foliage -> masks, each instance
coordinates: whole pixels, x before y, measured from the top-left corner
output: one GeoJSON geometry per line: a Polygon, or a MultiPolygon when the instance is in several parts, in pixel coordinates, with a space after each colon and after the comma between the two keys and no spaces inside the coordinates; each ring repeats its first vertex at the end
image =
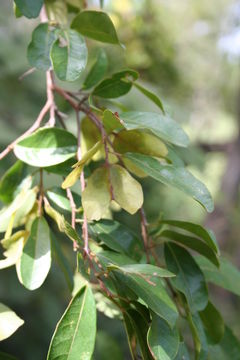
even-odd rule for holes
{"type": "MultiPolygon", "coordinates": [[[[221,257],[215,238],[211,231],[193,223],[167,219],[160,217],[155,223],[148,223],[143,207],[144,201],[141,179],[149,176],[163,184],[176,188],[200,203],[209,212],[213,211],[213,201],[207,187],[192,175],[180,160],[180,149],[188,146],[189,138],[177,122],[170,117],[158,96],[138,83],[139,73],[130,69],[120,69],[110,75],[107,71],[108,60],[105,51],[101,48],[92,67],[88,70],[88,50],[85,38],[121,48],[120,41],[111,18],[107,13],[97,10],[86,10],[84,1],[62,0],[48,1],[15,0],[15,12],[18,17],[36,18],[40,14],[40,23],[33,32],[27,55],[30,65],[46,74],[47,100],[34,124],[0,154],[1,160],[13,150],[18,161],[5,173],[0,182],[0,198],[5,204],[0,213],[0,228],[5,259],[0,261],[0,269],[15,265],[18,278],[21,284],[29,290],[38,289],[44,282],[51,267],[51,258],[56,259],[65,276],[69,289],[73,291],[73,280],[67,259],[62,250],[62,235],[72,242],[77,263],[76,271],[81,277],[80,285],[75,285],[74,294],[53,335],[46,359],[92,359],[96,334],[96,311],[101,309],[124,322],[132,358],[164,360],[189,358],[188,354],[194,351],[196,360],[213,359],[216,353],[223,357],[229,356],[225,349],[231,348],[232,353],[238,353],[239,342],[224,323],[222,316],[209,299],[207,282],[212,282],[239,295],[239,289],[233,284],[239,280],[239,271],[221,257]],[[125,110],[111,100],[128,94],[134,86],[160,109],[157,113],[125,110]],[[142,240],[123,224],[114,220],[114,211],[122,209],[131,215],[139,213],[142,240]],[[76,136],[71,133],[57,105],[58,95],[72,108],[76,115],[76,136]],[[45,188],[44,179],[46,173],[58,175],[58,183],[50,189],[45,188]],[[83,77],[81,88],[76,91],[67,90],[61,81],[72,82],[83,77]],[[188,340],[188,333],[182,330],[186,322],[194,345],[193,351],[188,340]],[[70,189],[74,184],[77,193],[70,189]],[[43,124],[48,113],[49,119],[43,124]]],[[[1,341],[9,336],[22,325],[24,321],[5,305],[1,303],[1,341]]]]}

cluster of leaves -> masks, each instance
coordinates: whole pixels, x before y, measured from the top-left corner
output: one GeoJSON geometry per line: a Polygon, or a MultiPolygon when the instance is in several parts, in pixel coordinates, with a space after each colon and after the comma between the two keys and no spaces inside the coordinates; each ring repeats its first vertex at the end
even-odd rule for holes
{"type": "MultiPolygon", "coordinates": [[[[15,0],[16,16],[37,17],[41,9],[49,20],[38,25],[34,31],[27,53],[30,64],[35,68],[46,72],[52,80],[46,91],[53,98],[56,91],[75,109],[78,128],[76,137],[66,129],[65,123],[52,98],[48,108],[52,117],[46,125],[28,132],[7,149],[12,150],[18,160],[5,174],[0,182],[0,199],[5,205],[0,212],[0,231],[3,235],[2,243],[4,259],[0,260],[0,269],[15,265],[19,282],[29,290],[35,290],[43,284],[51,267],[51,260],[55,257],[61,268],[72,293],[74,281],[70,268],[58,238],[59,231],[72,241],[77,260],[77,270],[81,275],[81,283],[58,324],[52,338],[47,359],[92,359],[96,333],[96,311],[103,311],[106,316],[119,318],[124,322],[132,358],[166,360],[190,359],[189,351],[194,350],[196,359],[216,359],[216,355],[225,359],[239,359],[240,345],[231,331],[224,323],[221,315],[209,299],[207,282],[212,282],[240,296],[239,280],[240,274],[227,260],[221,258],[213,233],[197,224],[182,221],[161,219],[148,225],[143,208],[144,196],[140,179],[149,176],[163,184],[176,188],[197,201],[210,213],[213,209],[213,201],[207,188],[187,170],[178,154],[178,147],[188,147],[189,140],[182,128],[166,113],[159,97],[143,87],[138,81],[138,74],[129,68],[107,76],[107,56],[102,48],[99,52],[97,58],[90,70],[86,70],[88,55],[85,37],[105,43],[121,46],[115,28],[110,18],[104,11],[84,10],[84,2],[76,0],[15,0]],[[119,111],[114,113],[116,102],[112,100],[128,93],[134,86],[160,108],[158,113],[127,111],[118,103],[119,111]],[[142,240],[124,225],[113,219],[115,209],[123,209],[131,215],[140,212],[142,240]],[[62,81],[74,81],[85,73],[85,79],[79,92],[66,91],[54,83],[54,74],[62,81]],[[43,181],[45,173],[59,175],[59,185],[46,190],[43,181]],[[189,342],[185,331],[187,323],[194,343],[189,342]],[[70,189],[81,178],[81,192],[77,186],[75,192],[70,189]],[[55,116],[59,118],[59,124],[55,122],[55,116]]],[[[24,321],[5,305],[0,304],[0,340],[9,337],[24,321]]]]}

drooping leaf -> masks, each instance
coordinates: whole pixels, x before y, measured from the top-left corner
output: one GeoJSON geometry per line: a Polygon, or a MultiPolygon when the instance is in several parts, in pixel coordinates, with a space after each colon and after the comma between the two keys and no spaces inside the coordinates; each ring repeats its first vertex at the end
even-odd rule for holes
{"type": "Polygon", "coordinates": [[[73,274],[69,263],[65,256],[57,239],[55,235],[52,231],[51,234],[51,241],[53,253],[54,258],[55,257],[58,264],[63,273],[64,276],[66,280],[66,282],[70,291],[71,292],[72,292],[74,283],[73,282],[73,274]]]}
{"type": "Polygon", "coordinates": [[[22,254],[24,243],[26,239],[28,236],[28,232],[26,231],[18,231],[18,232],[14,234],[11,238],[5,239],[1,241],[2,246],[7,250],[2,254],[6,257],[4,258],[6,259],[0,260],[0,269],[2,269],[15,265],[20,258],[22,254]]]}
{"type": "Polygon", "coordinates": [[[156,95],[152,92],[147,89],[138,83],[135,82],[134,85],[137,89],[147,97],[161,109],[163,113],[165,113],[164,110],[163,104],[162,103],[158,96],[156,95]]]}
{"type": "Polygon", "coordinates": [[[176,277],[172,278],[171,282],[173,286],[185,295],[189,306],[192,312],[192,313],[203,310],[206,306],[208,302],[208,293],[204,277],[202,272],[192,256],[183,248],[175,244],[171,243],[165,243],[164,248],[165,258],[168,269],[172,272],[176,274],[176,277]]]}
{"type": "Polygon", "coordinates": [[[132,81],[138,77],[138,73],[132,70],[129,69],[113,74],[111,78],[107,78],[105,79],[96,86],[93,92],[93,95],[109,99],[117,98],[126,94],[131,90],[132,86],[132,81]]]}
{"type": "Polygon", "coordinates": [[[108,209],[110,202],[111,198],[109,190],[108,176],[107,172],[105,168],[99,168],[94,171],[92,175],[88,179],[88,183],[86,188],[82,194],[82,204],[86,215],[89,220],[97,220],[101,219],[108,209]]]}
{"type": "Polygon", "coordinates": [[[219,345],[211,346],[209,350],[209,360],[234,360],[232,359],[240,360],[240,342],[229,327],[225,326],[225,330],[224,335],[219,345]]]}
{"type": "Polygon", "coordinates": [[[80,176],[83,170],[84,164],[83,165],[76,167],[70,172],[63,182],[61,186],[62,186],[62,189],[66,189],[72,187],[80,178],[80,176]]]}
{"type": "Polygon", "coordinates": [[[210,301],[209,300],[208,304],[204,310],[199,313],[207,338],[209,344],[218,344],[221,340],[223,338],[224,332],[224,323],[222,317],[220,313],[210,301]]]}
{"type": "Polygon", "coordinates": [[[47,15],[49,21],[51,24],[51,22],[55,24],[61,25],[61,27],[66,27],[66,26],[68,22],[68,9],[67,4],[65,0],[53,0],[55,1],[49,0],[45,0],[44,2],[47,15]]]}
{"type": "Polygon", "coordinates": [[[10,167],[7,171],[2,177],[0,181],[0,200],[4,202],[5,203],[9,203],[13,201],[15,196],[21,191],[22,185],[24,186],[24,179],[27,177],[29,168],[27,165],[20,161],[16,161],[14,165],[10,167]]]}
{"type": "Polygon", "coordinates": [[[30,290],[34,290],[38,288],[42,285],[46,278],[50,269],[51,265],[51,248],[50,235],[48,225],[46,221],[43,217],[39,217],[34,220],[32,225],[30,234],[28,239],[23,249],[22,255],[17,266],[17,271],[19,280],[26,288],[30,290]]]}
{"type": "Polygon", "coordinates": [[[231,263],[226,259],[220,256],[220,266],[221,267],[217,268],[210,262],[205,258],[201,256],[196,256],[196,260],[202,271],[207,281],[217,285],[239,296],[240,296],[240,271],[231,263]]]}
{"type": "Polygon", "coordinates": [[[12,203],[5,207],[0,211],[0,232],[3,232],[7,230],[11,219],[13,220],[12,227],[13,228],[19,226],[24,218],[31,210],[32,209],[35,202],[37,193],[36,188],[30,189],[29,191],[28,186],[25,188],[23,188],[13,201],[12,203]]]}
{"type": "Polygon", "coordinates": [[[100,11],[87,10],[81,12],[74,18],[70,28],[74,29],[83,35],[96,40],[107,43],[115,44],[119,44],[119,42],[115,28],[109,16],[105,13],[100,11]]]}
{"type": "Polygon", "coordinates": [[[129,265],[124,265],[120,266],[112,265],[108,266],[109,271],[110,270],[118,270],[126,274],[139,275],[137,276],[149,278],[148,277],[150,276],[152,278],[158,277],[162,278],[167,277],[173,277],[176,275],[163,268],[158,267],[150,264],[131,264],[129,265]]]}
{"type": "Polygon", "coordinates": [[[83,88],[85,89],[89,89],[91,88],[100,82],[103,78],[107,70],[108,65],[108,61],[106,53],[103,49],[99,49],[98,55],[96,61],[90,70],[83,84],[83,88]]]}
{"type": "MultiPolygon", "coordinates": [[[[87,117],[86,117],[82,119],[81,124],[81,149],[83,157],[90,149],[92,149],[95,145],[95,144],[102,140],[102,137],[100,131],[96,125],[87,117]]],[[[96,161],[101,159],[103,157],[100,149],[92,158],[92,160],[96,161]]]]}
{"type": "Polygon", "coordinates": [[[54,360],[58,359],[67,360],[73,360],[78,359],[91,360],[94,348],[96,332],[96,311],[94,298],[90,286],[84,286],[73,298],[59,322],[53,335],[47,357],[47,360],[54,360]]]}
{"type": "Polygon", "coordinates": [[[53,44],[51,52],[51,58],[53,65],[54,70],[58,78],[63,81],[74,81],[79,78],[86,66],[87,62],[88,53],[86,45],[85,40],[78,32],[70,29],[65,31],[61,33],[61,38],[59,39],[53,44]]]}
{"type": "Polygon", "coordinates": [[[148,133],[137,130],[123,130],[115,135],[113,144],[115,151],[119,153],[123,153],[130,152],[143,154],[151,156],[163,158],[167,155],[168,151],[166,146],[160,139],[153,135],[148,133]]]}
{"type": "MultiPolygon", "coordinates": [[[[67,211],[72,211],[69,200],[67,197],[66,191],[58,187],[53,187],[46,192],[47,196],[50,200],[50,201],[56,205],[60,208],[67,211]]],[[[73,192],[72,193],[76,207],[77,208],[79,208],[81,205],[81,198],[77,193],[73,192]]]]}
{"type": "Polygon", "coordinates": [[[15,312],[5,305],[1,303],[0,304],[0,341],[4,340],[13,334],[18,328],[24,324],[24,321],[18,316],[17,316],[15,312]]]}
{"type": "Polygon", "coordinates": [[[92,159],[92,158],[101,147],[102,146],[102,142],[100,141],[98,141],[92,148],[87,151],[77,163],[73,165],[74,168],[77,167],[81,166],[88,162],[88,161],[92,159]]]}
{"type": "Polygon", "coordinates": [[[145,155],[132,153],[129,153],[124,156],[130,160],[144,171],[148,175],[156,180],[161,182],[166,185],[172,186],[176,188],[195,199],[197,201],[204,207],[205,207],[208,212],[212,212],[214,207],[212,198],[208,190],[205,185],[193,176],[189,171],[184,168],[177,168],[171,165],[165,165],[161,164],[158,160],[145,155]]]}
{"type": "Polygon", "coordinates": [[[99,221],[89,225],[90,229],[95,237],[96,236],[99,241],[101,241],[111,249],[118,252],[123,253],[137,260],[139,260],[141,256],[142,244],[135,233],[134,233],[129,229],[125,226],[116,221],[106,219],[99,221]]]}
{"type": "Polygon", "coordinates": [[[51,67],[50,52],[52,45],[57,38],[56,31],[49,28],[48,23],[42,23],[36,27],[32,34],[32,40],[28,47],[27,53],[27,57],[30,65],[41,70],[47,71],[51,67]]]}
{"type": "Polygon", "coordinates": [[[124,128],[121,122],[121,121],[118,116],[110,111],[111,110],[106,109],[103,114],[102,122],[103,122],[104,127],[107,132],[107,133],[111,133],[113,130],[117,130],[122,129],[124,128]]]}
{"type": "Polygon", "coordinates": [[[127,130],[140,129],[150,130],[153,134],[166,141],[173,144],[184,147],[188,146],[189,142],[189,139],[185,132],[182,129],[179,124],[166,115],[150,112],[136,112],[133,111],[129,112],[124,112],[119,115],[120,118],[124,123],[127,130]]]}
{"type": "Polygon", "coordinates": [[[166,220],[165,219],[161,220],[162,225],[163,224],[167,224],[187,231],[197,236],[198,237],[208,245],[215,253],[220,254],[219,248],[215,237],[212,231],[205,228],[198,224],[193,223],[184,221],[174,220],[166,220]]]}
{"type": "Polygon", "coordinates": [[[171,329],[165,320],[156,315],[157,314],[152,313],[152,322],[148,332],[147,339],[149,348],[154,357],[155,360],[169,360],[174,359],[178,351],[179,345],[179,336],[178,332],[176,328],[171,329]]]}
{"type": "Polygon", "coordinates": [[[208,359],[208,355],[209,349],[206,334],[202,323],[200,317],[198,313],[192,314],[194,315],[189,314],[188,319],[192,334],[195,346],[195,356],[197,360],[206,360],[208,359]]]}
{"type": "Polygon", "coordinates": [[[43,4],[44,0],[14,0],[21,13],[26,17],[29,18],[36,18],[39,14],[43,4]]]}
{"type": "Polygon", "coordinates": [[[14,148],[14,152],[17,157],[24,162],[30,165],[41,167],[45,167],[59,164],[75,156],[77,149],[77,140],[74,135],[67,131],[59,128],[41,128],[33,134],[29,136],[23,140],[17,143],[14,148]]]}
{"type": "Polygon", "coordinates": [[[219,260],[215,252],[205,243],[196,237],[190,236],[183,234],[170,230],[163,230],[160,235],[161,237],[173,240],[173,241],[183,245],[195,251],[209,259],[215,266],[219,266],[219,260]]]}
{"type": "Polygon", "coordinates": [[[111,181],[113,192],[114,200],[125,210],[131,214],[134,214],[142,206],[143,202],[143,193],[141,185],[128,173],[128,171],[119,165],[112,165],[110,171],[111,177],[111,181]]]}
{"type": "Polygon", "coordinates": [[[118,272],[118,280],[125,284],[141,298],[148,306],[148,307],[158,315],[167,321],[171,328],[173,328],[176,322],[178,315],[175,305],[170,298],[162,284],[161,279],[156,277],[152,278],[151,277],[145,278],[139,276],[134,274],[126,274],[118,272]]]}

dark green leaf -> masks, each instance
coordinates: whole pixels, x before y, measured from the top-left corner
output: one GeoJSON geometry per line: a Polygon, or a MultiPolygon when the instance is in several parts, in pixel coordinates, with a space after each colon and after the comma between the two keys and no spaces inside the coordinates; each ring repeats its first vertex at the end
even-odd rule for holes
{"type": "Polygon", "coordinates": [[[209,344],[216,344],[220,342],[224,334],[224,323],[221,315],[219,312],[211,302],[210,303],[209,301],[207,306],[204,310],[199,313],[207,338],[209,344]]]}
{"type": "Polygon", "coordinates": [[[30,165],[40,167],[45,167],[59,164],[75,156],[77,149],[77,139],[70,133],[62,129],[58,128],[41,128],[33,134],[29,136],[15,145],[14,152],[17,157],[24,162],[30,165]]]}
{"type": "Polygon", "coordinates": [[[176,275],[163,268],[158,267],[150,264],[131,264],[129,265],[124,265],[120,266],[112,265],[108,266],[109,271],[110,270],[118,270],[126,274],[135,275],[148,279],[148,277],[154,278],[157,277],[168,277],[173,277],[176,275]]]}
{"type": "Polygon", "coordinates": [[[220,259],[220,269],[217,268],[205,258],[201,256],[197,256],[195,259],[203,272],[205,277],[207,281],[215,284],[239,296],[240,296],[240,271],[232,264],[226,259],[222,257],[220,259]]]}
{"type": "Polygon", "coordinates": [[[176,328],[171,329],[165,320],[156,315],[157,314],[152,313],[152,323],[147,336],[148,345],[151,352],[156,360],[167,360],[174,359],[178,351],[179,343],[179,336],[178,332],[176,328]]]}
{"type": "MultiPolygon", "coordinates": [[[[66,191],[58,187],[54,187],[50,189],[46,193],[51,202],[58,206],[58,208],[68,211],[72,211],[69,199],[67,197],[66,191]]],[[[77,209],[78,208],[81,206],[81,197],[76,193],[72,192],[73,198],[77,209]]]]}
{"type": "Polygon", "coordinates": [[[226,326],[225,329],[224,336],[220,344],[216,346],[211,346],[209,351],[210,355],[209,356],[209,360],[236,360],[240,360],[240,343],[230,328],[226,326]]]}
{"type": "Polygon", "coordinates": [[[32,40],[28,47],[27,53],[27,57],[30,64],[32,66],[45,71],[51,67],[50,52],[52,45],[56,39],[57,35],[55,30],[50,30],[48,23],[42,23],[36,27],[32,34],[32,40]]]}
{"type": "Polygon", "coordinates": [[[123,352],[121,345],[117,340],[108,333],[104,331],[101,330],[97,332],[96,342],[96,346],[94,354],[94,358],[95,360],[95,355],[97,359],[106,360],[122,360],[124,359],[123,352]]]}
{"type": "Polygon", "coordinates": [[[41,217],[35,219],[32,225],[30,234],[28,239],[23,249],[23,252],[20,261],[19,266],[17,266],[18,272],[18,276],[20,281],[26,288],[30,290],[34,290],[38,288],[42,285],[46,278],[50,269],[51,265],[51,249],[50,234],[49,230],[48,225],[45,219],[41,217]]]}
{"type": "Polygon", "coordinates": [[[0,359],[3,360],[17,360],[17,358],[11,355],[6,353],[0,352],[0,359]]]}
{"type": "Polygon", "coordinates": [[[167,220],[163,219],[165,220],[161,220],[161,223],[171,225],[176,227],[187,231],[196,235],[202,239],[212,250],[218,254],[219,254],[219,250],[218,245],[216,241],[216,239],[212,231],[205,228],[198,224],[193,223],[189,222],[174,220],[167,220]]]}
{"type": "Polygon", "coordinates": [[[51,58],[53,65],[54,70],[58,78],[63,81],[73,81],[77,80],[85,68],[87,63],[88,52],[86,45],[85,40],[79,33],[75,31],[70,29],[65,31],[61,33],[61,38],[56,41],[53,45],[51,51],[51,58]]]}
{"type": "Polygon", "coordinates": [[[72,158],[71,158],[61,163],[60,164],[46,167],[46,169],[45,170],[50,173],[52,173],[63,176],[67,176],[72,170],[72,166],[76,163],[76,159],[72,158]]]}
{"type": "Polygon", "coordinates": [[[124,123],[127,130],[138,129],[143,129],[151,131],[155,135],[168,142],[176,145],[186,147],[189,143],[189,138],[177,122],[176,122],[166,115],[150,112],[137,112],[134,111],[130,112],[124,112],[120,114],[120,118],[124,123]]]}
{"type": "Polygon", "coordinates": [[[186,346],[182,341],[179,346],[178,354],[177,355],[174,359],[175,360],[190,360],[190,357],[186,346]]]}
{"type": "Polygon", "coordinates": [[[141,256],[142,246],[142,242],[138,238],[136,234],[135,234],[129,229],[123,225],[116,221],[105,219],[107,220],[102,220],[89,225],[90,229],[100,242],[101,240],[105,244],[111,249],[118,252],[123,253],[137,260],[139,260],[141,256]]]}
{"type": "Polygon", "coordinates": [[[12,167],[10,167],[0,180],[0,200],[6,203],[9,203],[13,201],[15,197],[21,190],[21,184],[23,184],[24,180],[28,174],[29,172],[29,167],[21,161],[17,161],[12,167]]]}
{"type": "Polygon", "coordinates": [[[208,212],[212,212],[214,207],[212,198],[208,190],[205,185],[193,176],[189,171],[184,168],[177,168],[171,165],[163,165],[157,160],[151,157],[145,155],[132,153],[129,153],[124,156],[130,160],[147,174],[158,181],[162,182],[163,184],[172,186],[180,190],[186,194],[192,197],[201,204],[205,207],[208,212]]]}
{"type": "Polygon", "coordinates": [[[84,285],[71,301],[59,322],[53,335],[48,353],[47,360],[55,360],[59,359],[64,360],[73,360],[78,359],[91,360],[94,349],[96,330],[96,310],[94,298],[90,287],[84,285]]]}
{"type": "Polygon", "coordinates": [[[71,27],[79,32],[83,35],[102,42],[115,44],[119,44],[119,42],[115,28],[110,18],[107,14],[103,12],[87,10],[88,11],[83,11],[76,16],[73,20],[71,27]]]}
{"type": "Polygon", "coordinates": [[[208,345],[206,335],[200,317],[198,313],[196,313],[191,316],[190,314],[188,317],[189,324],[191,329],[194,341],[195,347],[196,356],[196,360],[207,360],[208,356],[208,345]]]}
{"type": "Polygon", "coordinates": [[[134,86],[142,93],[158,106],[162,111],[164,113],[165,113],[163,105],[160,99],[153,93],[141,85],[137,83],[134,83],[134,86]]]}
{"type": "Polygon", "coordinates": [[[172,278],[171,282],[173,286],[185,295],[190,308],[193,314],[194,312],[203,310],[206,306],[208,302],[208,293],[204,277],[202,272],[192,256],[183,248],[175,244],[171,243],[165,243],[164,249],[167,268],[172,272],[176,274],[176,277],[172,278]]]}
{"type": "Polygon", "coordinates": [[[108,65],[108,61],[106,53],[103,49],[100,49],[98,55],[96,62],[94,64],[90,70],[83,84],[84,89],[88,89],[94,86],[100,82],[104,76],[107,70],[108,65]]]}
{"type": "Polygon", "coordinates": [[[29,18],[36,18],[39,14],[43,4],[44,0],[14,0],[21,13],[26,17],[29,18]]]}
{"type": "Polygon", "coordinates": [[[185,235],[185,234],[178,233],[174,231],[169,230],[165,230],[161,232],[160,237],[170,239],[187,247],[191,249],[208,258],[214,265],[219,266],[219,260],[217,256],[213,250],[205,243],[199,239],[195,237],[185,235]]]}

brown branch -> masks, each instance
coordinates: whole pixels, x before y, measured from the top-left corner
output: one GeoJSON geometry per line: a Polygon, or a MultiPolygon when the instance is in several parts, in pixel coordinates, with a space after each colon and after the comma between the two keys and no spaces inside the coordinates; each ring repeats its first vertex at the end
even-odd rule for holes
{"type": "Polygon", "coordinates": [[[52,70],[48,70],[46,73],[46,80],[47,94],[47,98],[50,104],[50,113],[49,126],[53,127],[55,124],[55,112],[56,106],[54,100],[53,88],[54,84],[53,79],[53,75],[52,70]]]}
{"type": "Polygon", "coordinates": [[[141,229],[143,241],[146,254],[147,263],[150,263],[150,259],[148,249],[148,239],[147,226],[147,222],[145,214],[143,207],[140,208],[141,225],[141,229]]]}

